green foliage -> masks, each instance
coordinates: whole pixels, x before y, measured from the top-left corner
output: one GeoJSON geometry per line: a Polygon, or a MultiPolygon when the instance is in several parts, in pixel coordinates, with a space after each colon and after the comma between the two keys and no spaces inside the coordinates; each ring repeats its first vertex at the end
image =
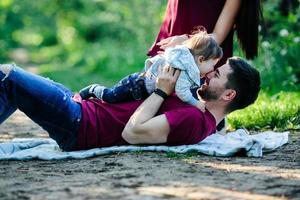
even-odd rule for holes
{"type": "MultiPolygon", "coordinates": [[[[39,1],[21,0],[0,0],[0,63],[13,62],[25,67],[34,67],[38,72],[70,87],[74,90],[78,90],[88,84],[96,82],[106,85],[111,85],[129,73],[139,71],[143,68],[147,50],[151,45],[160,27],[167,1],[155,0],[151,1],[145,0],[89,0],[43,0],[39,1]]],[[[263,93],[259,98],[256,104],[242,111],[234,113],[229,117],[229,122],[232,128],[243,127],[250,129],[270,128],[275,129],[299,129],[299,112],[300,70],[298,58],[300,57],[300,11],[299,0],[276,0],[272,1],[263,1],[263,11],[266,28],[261,31],[260,35],[259,56],[251,62],[261,71],[263,93]],[[288,93],[278,93],[281,91],[288,91],[288,93]]],[[[240,49],[235,41],[234,55],[242,54],[240,49]]]]}
{"type": "MultiPolygon", "coordinates": [[[[271,94],[274,94],[280,91],[300,91],[300,65],[298,59],[300,56],[300,24],[298,23],[300,20],[300,4],[296,1],[288,1],[277,0],[273,1],[263,1],[263,7],[264,23],[261,27],[258,53],[258,57],[251,62],[258,68],[261,73],[262,85],[263,90],[271,94]],[[289,2],[289,4],[284,4],[285,2],[289,2]]],[[[240,49],[235,41],[234,55],[239,55],[243,56],[240,49]]]]}
{"type": "MultiPolygon", "coordinates": [[[[148,1],[132,0],[124,1],[120,0],[114,1],[104,1],[96,0],[92,1],[78,0],[67,1],[49,0],[34,2],[27,0],[22,1],[14,0],[6,0],[0,2],[0,29],[1,33],[0,44],[0,59],[4,62],[9,62],[13,61],[24,66],[40,66],[44,72],[43,65],[52,65],[56,72],[58,67],[63,71],[70,68],[80,68],[87,73],[94,73],[101,74],[101,76],[114,82],[126,74],[136,71],[140,71],[143,67],[147,50],[150,46],[160,25],[165,3],[164,1],[148,1]]],[[[46,71],[49,71],[49,66],[46,71]]]]}
{"type": "Polygon", "coordinates": [[[300,97],[300,93],[292,92],[281,92],[274,95],[270,96],[265,93],[261,94],[255,104],[244,109],[239,111],[234,112],[228,116],[228,120],[230,125],[230,129],[244,128],[252,130],[272,129],[277,130],[289,129],[294,130],[300,130],[300,105],[299,101],[300,97]]]}

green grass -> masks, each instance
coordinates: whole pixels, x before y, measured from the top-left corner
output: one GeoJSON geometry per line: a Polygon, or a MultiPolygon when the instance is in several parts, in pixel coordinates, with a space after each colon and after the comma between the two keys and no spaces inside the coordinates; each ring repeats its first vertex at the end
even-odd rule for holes
{"type": "Polygon", "coordinates": [[[167,158],[174,159],[188,159],[190,158],[198,155],[198,153],[196,152],[180,153],[168,152],[165,153],[165,154],[167,158]]]}
{"type": "Polygon", "coordinates": [[[259,97],[257,101],[252,105],[245,109],[234,112],[229,115],[228,119],[229,125],[229,129],[246,128],[249,130],[263,130],[267,129],[278,130],[300,130],[300,92],[281,92],[275,95],[270,96],[262,92],[259,97]]]}

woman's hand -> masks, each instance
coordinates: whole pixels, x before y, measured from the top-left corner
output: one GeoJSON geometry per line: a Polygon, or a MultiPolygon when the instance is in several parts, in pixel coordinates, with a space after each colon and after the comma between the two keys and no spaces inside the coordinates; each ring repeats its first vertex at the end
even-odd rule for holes
{"type": "Polygon", "coordinates": [[[168,65],[167,65],[162,68],[160,67],[158,71],[158,75],[156,81],[156,88],[160,89],[166,93],[168,95],[169,95],[174,91],[176,82],[180,74],[180,70],[174,68],[168,65]]]}
{"type": "Polygon", "coordinates": [[[159,45],[161,49],[164,50],[169,47],[174,47],[174,46],[182,44],[182,43],[188,39],[187,35],[180,35],[178,36],[174,36],[164,39],[157,43],[158,47],[159,45]]]}

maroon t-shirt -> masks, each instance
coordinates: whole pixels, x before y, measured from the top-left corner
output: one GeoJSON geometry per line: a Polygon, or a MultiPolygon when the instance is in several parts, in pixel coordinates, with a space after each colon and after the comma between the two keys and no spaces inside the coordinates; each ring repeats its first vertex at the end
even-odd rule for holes
{"type": "MultiPolygon", "coordinates": [[[[82,100],[82,115],[81,126],[78,134],[77,149],[88,149],[98,147],[105,147],[117,145],[124,145],[129,144],[122,138],[121,134],[130,117],[142,102],[143,101],[136,101],[114,104],[109,104],[97,99],[82,100]]],[[[213,116],[209,111],[203,113],[195,107],[188,104],[184,103],[174,95],[167,98],[161,106],[157,114],[165,114],[170,127],[170,132],[165,145],[172,145],[193,144],[197,143],[205,138],[215,132],[216,124],[215,118],[213,116]]]]}
{"type": "MultiPolygon", "coordinates": [[[[154,43],[148,52],[148,55],[152,57],[155,56],[160,49],[156,44],[163,39],[173,36],[178,35],[186,34],[190,34],[193,29],[198,26],[202,26],[207,29],[208,33],[212,32],[226,1],[227,0],[169,0],[167,6],[163,22],[157,37],[154,43]]],[[[223,50],[224,54],[222,59],[218,64],[218,66],[225,63],[228,57],[232,57],[233,45],[233,31],[231,31],[223,42],[221,46],[223,50]]]]}

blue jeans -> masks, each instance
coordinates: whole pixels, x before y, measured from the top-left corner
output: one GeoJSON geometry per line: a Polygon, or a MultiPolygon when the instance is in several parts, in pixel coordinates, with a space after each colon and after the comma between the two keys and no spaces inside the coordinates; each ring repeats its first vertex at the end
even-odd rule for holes
{"type": "Polygon", "coordinates": [[[146,99],[149,95],[146,89],[145,84],[145,79],[142,75],[141,73],[135,73],[129,75],[125,77],[121,80],[114,86],[111,88],[105,88],[103,91],[102,98],[105,102],[112,103],[129,102],[127,101],[146,99]]]}
{"type": "Polygon", "coordinates": [[[55,140],[62,149],[66,151],[69,151],[76,148],[77,140],[77,134],[80,126],[81,116],[81,106],[72,100],[73,93],[67,88],[60,84],[45,78],[25,71],[14,65],[0,65],[0,123],[7,119],[8,117],[18,109],[23,112],[36,123],[48,132],[50,137],[55,140]]]}

